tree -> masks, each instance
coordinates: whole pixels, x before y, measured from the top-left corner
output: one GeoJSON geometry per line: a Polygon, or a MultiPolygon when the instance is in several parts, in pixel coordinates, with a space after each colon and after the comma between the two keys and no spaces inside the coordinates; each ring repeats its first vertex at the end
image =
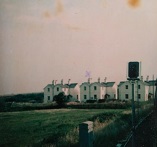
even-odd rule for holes
{"type": "Polygon", "coordinates": [[[64,92],[59,93],[58,95],[54,96],[54,101],[56,101],[56,103],[60,106],[64,106],[65,104],[66,101],[67,103],[67,98],[64,92]]]}

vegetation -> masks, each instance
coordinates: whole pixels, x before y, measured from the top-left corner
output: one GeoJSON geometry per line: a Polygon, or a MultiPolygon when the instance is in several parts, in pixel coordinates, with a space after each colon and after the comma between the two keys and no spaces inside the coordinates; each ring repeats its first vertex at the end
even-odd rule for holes
{"type": "MultiPolygon", "coordinates": [[[[44,110],[36,111],[10,112],[0,113],[0,137],[2,138],[0,141],[0,146],[21,146],[36,145],[38,146],[44,144],[61,144],[60,139],[66,136],[66,139],[69,132],[73,133],[73,130],[75,130],[74,132],[78,131],[78,127],[79,123],[80,123],[87,120],[92,120],[93,117],[98,114],[103,113],[113,113],[115,114],[121,112],[121,110],[78,110],[80,111],[73,109],[57,109],[53,110],[44,110]]],[[[77,138],[77,142],[74,141],[74,143],[79,143],[77,138]]],[[[74,135],[76,136],[78,137],[78,135],[74,135]]]]}
{"type": "Polygon", "coordinates": [[[129,101],[124,102],[120,101],[109,101],[111,102],[97,103],[77,103],[67,104],[67,108],[82,109],[126,109],[131,107],[131,102],[129,101]]]}
{"type": "MultiPolygon", "coordinates": [[[[16,110],[15,109],[15,107],[13,108],[12,109],[12,104],[19,103],[33,103],[31,104],[37,103],[41,103],[43,102],[44,94],[45,93],[28,93],[26,94],[20,94],[12,95],[4,96],[0,96],[0,112],[14,111],[19,109],[16,108],[16,110]]],[[[25,109],[28,110],[28,106],[27,108],[23,107],[22,109],[22,106],[19,110],[22,110],[20,109],[25,110],[25,109]]]]}
{"type": "MultiPolygon", "coordinates": [[[[95,139],[94,142],[94,146],[102,146],[111,147],[116,145],[117,141],[123,139],[127,133],[131,130],[131,110],[129,109],[71,109],[51,109],[47,110],[42,110],[15,112],[6,112],[0,113],[0,135],[1,139],[0,142],[0,146],[55,146],[62,147],[75,146],[79,146],[78,140],[79,128],[78,129],[79,124],[85,121],[89,120],[94,122],[94,135],[95,139]]],[[[139,117],[141,120],[141,116],[145,116],[150,111],[151,105],[146,103],[142,103],[140,110],[139,117]]]]}
{"type": "Polygon", "coordinates": [[[64,94],[66,93],[62,92],[60,93],[59,94],[54,96],[54,101],[57,101],[55,102],[59,105],[57,106],[63,107],[68,100],[69,97],[64,94]]]}
{"type": "Polygon", "coordinates": [[[4,99],[6,103],[7,102],[30,102],[35,103],[33,102],[42,103],[43,102],[44,94],[43,92],[39,93],[34,93],[20,94],[5,96],[0,96],[0,98],[4,99]]]}

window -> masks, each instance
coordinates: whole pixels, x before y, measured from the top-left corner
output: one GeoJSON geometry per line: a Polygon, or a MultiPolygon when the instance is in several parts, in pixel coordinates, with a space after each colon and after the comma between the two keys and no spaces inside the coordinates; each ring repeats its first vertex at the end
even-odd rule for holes
{"type": "Polygon", "coordinates": [[[125,88],[128,89],[128,85],[125,85],[125,88]]]}
{"type": "Polygon", "coordinates": [[[46,89],[49,91],[47,92],[50,92],[50,88],[46,89]]]}
{"type": "Polygon", "coordinates": [[[78,99],[78,94],[77,96],[77,101],[78,99]]]}
{"type": "Polygon", "coordinates": [[[127,94],[125,94],[125,99],[128,99],[129,97],[129,95],[127,94]]]}
{"type": "Polygon", "coordinates": [[[84,86],[84,90],[86,91],[86,86],[84,86]]]}
{"type": "Polygon", "coordinates": [[[57,87],[57,91],[59,91],[59,87],[57,87]]]}
{"type": "Polygon", "coordinates": [[[138,94],[138,99],[141,99],[141,94],[138,94]]]}
{"type": "Polygon", "coordinates": [[[48,100],[50,100],[50,96],[48,96],[48,100]]]}
{"type": "Polygon", "coordinates": [[[139,84],[138,87],[139,90],[141,88],[139,84]]]}
{"type": "Polygon", "coordinates": [[[84,99],[88,98],[86,97],[88,96],[84,95],[84,99]]]}
{"type": "Polygon", "coordinates": [[[97,95],[94,95],[94,99],[97,99],[97,95]]]}
{"type": "Polygon", "coordinates": [[[94,90],[97,90],[97,88],[98,87],[94,86],[94,90]]]}

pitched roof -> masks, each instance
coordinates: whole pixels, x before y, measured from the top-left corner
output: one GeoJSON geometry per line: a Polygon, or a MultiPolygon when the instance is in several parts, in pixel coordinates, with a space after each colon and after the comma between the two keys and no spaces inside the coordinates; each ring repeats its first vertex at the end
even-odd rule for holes
{"type": "Polygon", "coordinates": [[[48,84],[48,85],[44,87],[44,89],[49,86],[52,86],[52,84],[48,84]]]}
{"type": "MultiPolygon", "coordinates": [[[[126,83],[127,82],[128,83],[130,81],[121,81],[118,86],[118,87],[126,83]]],[[[149,86],[149,83],[148,82],[140,81],[142,80],[138,81],[144,84],[144,85],[149,86]]]]}
{"type": "Polygon", "coordinates": [[[99,82],[93,82],[95,83],[91,83],[91,85],[94,84],[96,84],[100,86],[104,86],[105,85],[99,82]]]}
{"type": "Polygon", "coordinates": [[[108,83],[103,82],[102,84],[106,87],[114,87],[112,86],[116,83],[114,82],[106,82],[108,83]]]}
{"type": "Polygon", "coordinates": [[[144,81],[150,85],[148,86],[155,86],[156,80],[152,80],[148,81],[144,81]]]}
{"type": "Polygon", "coordinates": [[[75,88],[75,86],[79,83],[73,83],[69,84],[64,84],[70,88],[75,88]]]}
{"type": "Polygon", "coordinates": [[[118,86],[120,86],[126,82],[127,81],[121,81],[118,86]]]}
{"type": "Polygon", "coordinates": [[[86,85],[90,85],[90,83],[89,82],[85,82],[83,83],[79,86],[86,85]]]}
{"type": "Polygon", "coordinates": [[[65,84],[66,85],[61,84],[57,84],[54,86],[58,86],[63,88],[67,88],[69,87],[65,84]]]}

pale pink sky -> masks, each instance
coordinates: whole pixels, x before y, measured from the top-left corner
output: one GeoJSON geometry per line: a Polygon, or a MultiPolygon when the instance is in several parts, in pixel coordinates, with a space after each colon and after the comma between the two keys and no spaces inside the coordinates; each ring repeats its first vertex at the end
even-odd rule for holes
{"type": "Polygon", "coordinates": [[[81,82],[87,81],[86,72],[87,71],[91,72],[92,82],[97,81],[99,76],[102,82],[106,76],[108,81],[116,81],[117,83],[122,80],[126,80],[126,68],[129,61],[142,61],[142,73],[144,80],[148,74],[151,80],[154,73],[155,79],[157,75],[157,0],[151,0],[98,0],[45,0],[47,1],[39,0],[1,0],[0,3],[0,95],[4,94],[34,92],[38,92],[43,91],[43,88],[53,80],[58,80],[59,83],[62,78],[66,84],[70,78],[72,82],[77,82],[81,84],[81,82]]]}

